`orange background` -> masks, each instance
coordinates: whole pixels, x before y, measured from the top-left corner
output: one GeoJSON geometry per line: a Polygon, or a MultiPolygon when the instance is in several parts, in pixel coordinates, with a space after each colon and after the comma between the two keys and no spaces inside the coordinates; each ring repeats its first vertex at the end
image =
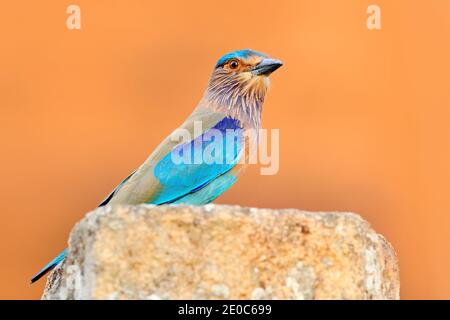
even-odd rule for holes
{"type": "Polygon", "coordinates": [[[0,298],[40,298],[45,281],[32,286],[28,284],[30,277],[65,246],[69,232],[75,223],[98,204],[116,184],[143,161],[156,145],[190,113],[201,96],[215,62],[223,54],[234,49],[251,48],[283,60],[285,64],[273,77],[263,116],[263,127],[280,129],[280,172],[273,176],[261,176],[257,167],[251,168],[218,202],[248,206],[358,212],[392,243],[398,252],[401,268],[401,294],[403,298],[450,298],[450,203],[449,199],[450,163],[450,33],[450,1],[435,0],[409,1],[317,1],[135,1],[75,1],[81,8],[81,31],[66,29],[66,8],[71,1],[42,1],[9,1],[2,3],[0,13],[0,135],[1,161],[0,298]],[[366,27],[366,7],[374,2],[382,9],[382,31],[369,31],[366,27]]]}

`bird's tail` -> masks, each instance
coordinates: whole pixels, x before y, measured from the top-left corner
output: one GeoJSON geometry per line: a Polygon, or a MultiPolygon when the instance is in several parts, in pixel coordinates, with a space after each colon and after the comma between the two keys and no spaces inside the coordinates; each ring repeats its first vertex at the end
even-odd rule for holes
{"type": "Polygon", "coordinates": [[[31,280],[31,284],[35,282],[45,275],[47,273],[57,266],[59,263],[63,261],[67,253],[67,249],[64,249],[59,255],[50,262],[42,269],[35,275],[33,276],[31,280]]]}

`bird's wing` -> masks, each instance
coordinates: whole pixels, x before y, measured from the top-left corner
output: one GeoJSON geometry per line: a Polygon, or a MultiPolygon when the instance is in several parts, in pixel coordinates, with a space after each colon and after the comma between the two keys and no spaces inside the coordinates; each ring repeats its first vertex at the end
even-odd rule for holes
{"type": "Polygon", "coordinates": [[[114,196],[120,189],[132,176],[136,171],[135,169],[128,177],[126,177],[111,193],[97,206],[99,207],[107,205],[114,196]]]}
{"type": "Polygon", "coordinates": [[[230,139],[226,139],[226,130],[231,129],[239,133],[239,122],[227,117],[221,113],[217,113],[205,108],[197,108],[181,127],[175,131],[161,143],[144,163],[125,181],[119,187],[112,195],[109,200],[108,204],[135,204],[144,203],[161,204],[174,202],[205,187],[215,179],[229,171],[235,167],[241,155],[242,149],[241,137],[237,134],[232,140],[234,145],[230,145],[230,139]],[[213,163],[195,157],[199,155],[208,154],[216,146],[222,153],[223,162],[213,163]],[[184,141],[180,144],[180,135],[190,134],[191,138],[188,142],[184,141]],[[179,163],[174,161],[174,157],[189,159],[188,163],[179,163]],[[193,127],[201,123],[202,129],[198,132],[193,127]],[[221,133],[222,140],[216,137],[217,132],[221,133]],[[187,156],[184,152],[190,152],[187,156]]]}

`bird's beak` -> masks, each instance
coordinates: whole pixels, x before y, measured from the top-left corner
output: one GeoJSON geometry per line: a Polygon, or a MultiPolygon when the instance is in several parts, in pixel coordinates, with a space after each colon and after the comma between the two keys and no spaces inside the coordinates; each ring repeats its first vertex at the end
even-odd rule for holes
{"type": "Polygon", "coordinates": [[[256,75],[265,75],[267,76],[282,66],[283,64],[280,60],[268,58],[264,58],[259,64],[252,68],[252,73],[256,75]]]}

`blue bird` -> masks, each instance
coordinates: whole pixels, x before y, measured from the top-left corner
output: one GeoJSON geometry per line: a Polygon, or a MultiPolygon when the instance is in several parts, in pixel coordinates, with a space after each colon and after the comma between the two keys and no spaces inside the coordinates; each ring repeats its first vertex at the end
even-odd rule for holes
{"type": "MultiPolygon", "coordinates": [[[[262,107],[269,84],[269,75],[282,66],[282,62],[259,52],[247,49],[235,51],[225,55],[218,60],[203,96],[193,112],[184,123],[161,143],[141,166],[124,180],[101,202],[99,206],[122,204],[179,204],[200,205],[210,203],[235,183],[245,166],[245,158],[250,156],[256,148],[258,141],[258,131],[260,127],[262,107]],[[189,137],[180,143],[180,136],[189,137]]],[[[63,261],[67,253],[66,248],[31,279],[32,284],[63,261]]]]}

